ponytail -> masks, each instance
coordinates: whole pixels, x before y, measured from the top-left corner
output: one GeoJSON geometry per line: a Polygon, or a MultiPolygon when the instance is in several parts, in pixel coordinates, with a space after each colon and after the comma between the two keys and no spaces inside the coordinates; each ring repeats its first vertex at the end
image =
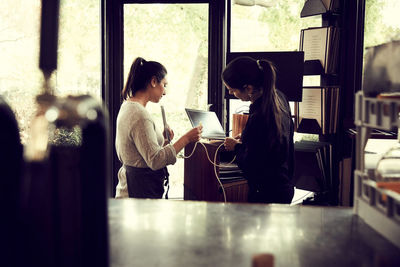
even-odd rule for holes
{"type": "Polygon", "coordinates": [[[262,112],[268,119],[272,119],[272,123],[276,126],[276,132],[279,139],[282,135],[282,123],[281,125],[282,118],[282,114],[285,110],[284,105],[282,101],[278,95],[276,88],[276,69],[272,62],[265,60],[256,60],[258,67],[263,74],[262,91],[263,89],[262,98],[262,112]]]}
{"type": "Polygon", "coordinates": [[[239,90],[243,92],[245,89],[246,85],[251,85],[262,94],[261,99],[262,103],[261,113],[266,119],[268,124],[271,124],[276,130],[276,136],[281,137],[282,135],[282,127],[281,123],[282,119],[282,112],[288,112],[285,104],[282,99],[278,95],[276,88],[276,70],[272,62],[265,60],[256,60],[250,57],[245,56],[234,59],[230,62],[223,71],[221,75],[223,82],[232,88],[239,90]]]}
{"type": "Polygon", "coordinates": [[[133,62],[131,66],[125,86],[122,91],[122,95],[124,100],[126,100],[135,95],[137,91],[142,91],[146,90],[148,83],[150,83],[152,78],[155,77],[157,82],[161,82],[162,79],[166,76],[167,72],[166,68],[158,62],[152,61],[147,61],[141,57],[137,57],[133,62]]]}

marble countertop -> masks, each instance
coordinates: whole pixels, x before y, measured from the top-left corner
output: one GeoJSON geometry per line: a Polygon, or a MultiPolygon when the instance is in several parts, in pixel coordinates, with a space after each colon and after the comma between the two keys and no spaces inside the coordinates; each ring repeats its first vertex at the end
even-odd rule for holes
{"type": "Polygon", "coordinates": [[[308,266],[336,266],[400,266],[400,249],[390,243],[371,228],[349,208],[303,206],[240,204],[164,200],[110,199],[109,204],[110,261],[112,267],[129,266],[186,266],[242,266],[251,266],[251,259],[254,254],[263,253],[273,253],[275,260],[275,266],[308,266]]]}

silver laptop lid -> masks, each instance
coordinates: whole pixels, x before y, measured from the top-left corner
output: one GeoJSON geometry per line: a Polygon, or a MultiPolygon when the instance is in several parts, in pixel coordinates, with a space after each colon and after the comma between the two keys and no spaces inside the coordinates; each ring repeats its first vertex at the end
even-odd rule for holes
{"type": "Polygon", "coordinates": [[[215,112],[198,110],[185,108],[185,110],[193,127],[197,127],[201,123],[203,127],[202,132],[202,137],[210,139],[225,139],[226,135],[224,130],[215,112]]]}

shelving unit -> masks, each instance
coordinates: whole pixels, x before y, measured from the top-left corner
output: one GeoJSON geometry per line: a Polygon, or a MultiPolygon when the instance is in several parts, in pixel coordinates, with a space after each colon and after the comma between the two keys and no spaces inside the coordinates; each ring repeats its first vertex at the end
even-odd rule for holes
{"type": "MultiPolygon", "coordinates": [[[[322,0],[307,0],[304,4],[303,8],[300,14],[301,18],[321,15],[322,20],[321,27],[335,27],[340,28],[340,19],[341,19],[339,7],[339,0],[324,1],[322,0]],[[324,2],[329,2],[335,7],[326,8],[324,2]]],[[[312,86],[316,89],[323,87],[341,87],[340,82],[339,71],[332,73],[325,73],[325,66],[322,66],[321,61],[313,59],[314,60],[305,60],[303,74],[304,76],[311,75],[317,75],[321,77],[321,81],[319,86],[312,86]]],[[[323,132],[315,119],[305,119],[298,123],[296,131],[300,133],[306,133],[322,135],[323,132]]],[[[332,50],[328,49],[328,35],[326,41],[325,53],[332,52],[332,50]]],[[[303,41],[304,35],[301,33],[300,48],[303,49],[303,41]]],[[[303,29],[302,32],[306,30],[315,29],[317,28],[311,28],[307,29],[303,29]]],[[[340,49],[338,49],[339,53],[337,56],[340,60],[340,49]]],[[[329,55],[325,55],[325,59],[326,61],[329,55]]],[[[339,61],[336,66],[340,66],[339,61]]],[[[338,45],[340,46],[340,39],[338,45]]],[[[298,107],[296,104],[296,111],[298,107]]]]}
{"type": "Polygon", "coordinates": [[[337,13],[339,8],[339,0],[332,0],[328,1],[318,0],[307,0],[304,5],[303,9],[301,12],[301,17],[314,16],[312,15],[323,14],[331,13],[333,14],[337,13]],[[328,8],[324,2],[328,3],[332,6],[329,7],[328,8]]]}
{"type": "MultiPolygon", "coordinates": [[[[324,1],[322,0],[307,0],[304,5],[300,15],[301,18],[320,15],[322,16],[321,28],[328,27],[333,27],[340,28],[340,21],[341,17],[339,11],[339,0],[324,1]],[[330,9],[325,7],[324,2],[329,2],[336,7],[330,9]]],[[[336,67],[336,72],[332,73],[325,73],[325,66],[322,65],[320,60],[305,60],[303,74],[304,76],[311,75],[318,75],[322,78],[319,86],[315,86],[315,90],[323,87],[341,87],[340,82],[339,72],[336,67]]],[[[314,119],[305,119],[298,123],[297,132],[302,133],[318,134],[322,136],[323,130],[318,125],[317,121],[314,119]]],[[[326,48],[329,46],[328,41],[328,36],[326,37],[325,58],[326,62],[329,55],[326,53],[333,53],[333,50],[326,48]]],[[[304,35],[301,34],[300,46],[303,50],[303,41],[304,35]]],[[[340,59],[340,50],[338,48],[339,54],[336,56],[340,59]]],[[[301,31],[313,29],[317,29],[315,28],[304,29],[301,31]]],[[[337,44],[340,48],[340,38],[337,44]]],[[[340,66],[339,61],[335,65],[340,66]]]]}
{"type": "MultiPolygon", "coordinates": [[[[315,118],[303,118],[299,121],[298,103],[295,104],[296,114],[296,132],[300,133],[319,134],[319,141],[330,143],[332,155],[331,160],[331,179],[330,188],[326,191],[317,193],[318,199],[315,204],[328,205],[338,205],[339,201],[339,167],[340,155],[336,146],[339,144],[339,136],[338,132],[343,130],[340,124],[340,116],[339,107],[341,100],[342,81],[340,77],[339,67],[341,66],[343,47],[339,38],[337,50],[337,67],[334,72],[327,72],[320,60],[311,59],[304,61],[304,70],[303,75],[316,75],[320,76],[320,84],[317,86],[307,86],[308,89],[335,88],[339,88],[338,96],[339,102],[337,106],[337,128],[333,131],[324,131],[322,123],[321,126],[315,118]]],[[[337,0],[328,1],[320,0],[307,0],[304,4],[303,8],[300,14],[301,18],[312,16],[321,16],[321,28],[330,27],[337,28],[340,33],[343,18],[340,13],[340,7],[339,5],[341,1],[337,0]],[[326,3],[331,3],[331,7],[327,8],[326,3]]],[[[324,103],[324,108],[321,102],[322,111],[321,121],[331,117],[326,115],[327,110],[332,111],[335,107],[329,107],[330,100],[324,103]]],[[[326,41],[325,53],[328,51],[333,52],[327,48],[329,45],[327,36],[326,41]]],[[[305,30],[317,29],[315,28],[302,29],[301,38],[305,38],[303,32],[305,30]]],[[[302,39],[300,45],[303,49],[303,39],[302,39]]],[[[325,54],[325,62],[327,61],[327,55],[325,54]]]]}
{"type": "Polygon", "coordinates": [[[364,219],[369,225],[386,238],[400,248],[400,194],[386,189],[378,188],[375,180],[374,173],[366,171],[365,164],[364,149],[373,128],[388,131],[398,128],[398,116],[400,109],[400,100],[380,99],[376,98],[364,97],[362,90],[356,93],[355,114],[355,123],[357,128],[356,145],[356,168],[354,172],[355,185],[354,192],[354,213],[364,219]]]}

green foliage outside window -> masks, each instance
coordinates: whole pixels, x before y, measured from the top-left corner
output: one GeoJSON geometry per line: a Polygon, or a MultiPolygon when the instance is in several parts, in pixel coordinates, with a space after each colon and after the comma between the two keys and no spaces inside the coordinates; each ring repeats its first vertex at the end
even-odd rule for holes
{"type": "Polygon", "coordinates": [[[81,128],[77,126],[71,129],[63,127],[62,128],[58,128],[53,131],[53,136],[51,137],[50,144],[57,146],[71,146],[76,147],[81,145],[82,143],[82,133],[81,128]]]}
{"type": "Polygon", "coordinates": [[[312,27],[321,26],[321,16],[316,16],[300,18],[300,15],[304,2],[296,0],[286,0],[284,1],[275,1],[270,7],[252,6],[232,5],[232,20],[231,31],[232,37],[231,48],[232,52],[245,51],[295,51],[299,49],[300,33],[301,29],[312,27]]]}
{"type": "Polygon", "coordinates": [[[400,13],[400,2],[397,0],[366,0],[365,14],[364,43],[364,47],[366,48],[374,46],[388,42],[392,40],[400,40],[400,25],[398,17],[400,13]]]}

